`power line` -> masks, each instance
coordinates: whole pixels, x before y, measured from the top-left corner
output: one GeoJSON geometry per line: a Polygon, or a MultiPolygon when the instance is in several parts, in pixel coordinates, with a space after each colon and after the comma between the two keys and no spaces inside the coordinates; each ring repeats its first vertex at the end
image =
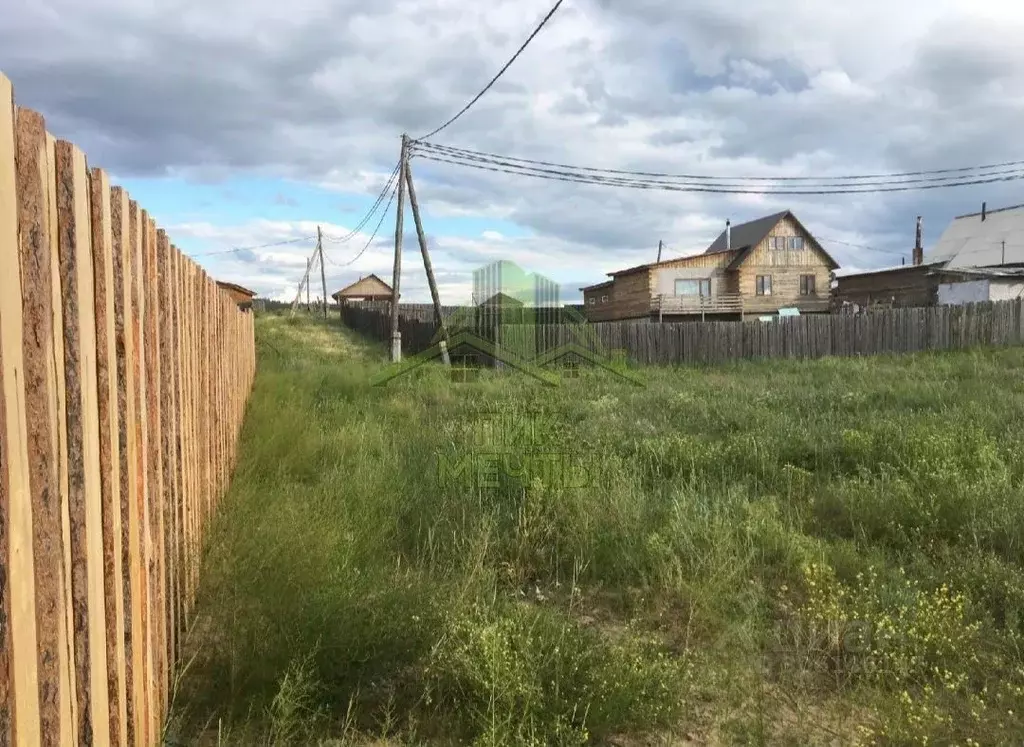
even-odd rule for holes
{"type": "Polygon", "coordinates": [[[882,249],[866,245],[853,243],[841,240],[823,237],[815,235],[818,240],[830,243],[839,244],[860,249],[899,256],[904,256],[907,252],[900,252],[893,250],[882,249]]]}
{"type": "MultiPolygon", "coordinates": [[[[633,177],[648,177],[656,179],[678,179],[713,182],[727,180],[760,182],[853,181],[865,179],[878,179],[889,180],[908,177],[926,177],[1003,169],[1024,167],[1024,160],[1010,161],[1000,163],[963,167],[877,174],[838,175],[814,177],[782,176],[720,176],[638,171],[575,165],[563,163],[509,156],[426,142],[421,139],[412,141],[414,153],[424,151],[442,153],[451,156],[483,161],[498,159],[504,162],[540,166],[546,166],[564,170],[589,172],[599,174],[614,174],[633,177]]],[[[930,181],[927,179],[909,179],[909,181],[930,181]]],[[[939,177],[935,181],[953,177],[939,177]]]]}
{"type": "Polygon", "coordinates": [[[316,238],[316,235],[309,236],[245,247],[237,247],[229,249],[198,253],[187,255],[193,258],[197,257],[224,254],[245,251],[250,251],[258,249],[267,248],[309,241],[316,238]]]}
{"type": "Polygon", "coordinates": [[[373,216],[382,202],[385,196],[391,188],[400,170],[400,162],[393,170],[388,180],[371,207],[356,226],[352,229],[344,237],[332,237],[324,234],[323,238],[333,243],[343,243],[349,240],[357,234],[373,216]]]}
{"type": "Polygon", "coordinates": [[[943,183],[927,183],[893,182],[887,186],[843,185],[839,187],[811,189],[776,189],[760,187],[750,188],[744,185],[720,185],[672,183],[648,179],[627,179],[620,177],[607,177],[532,167],[522,166],[499,159],[467,158],[450,158],[432,153],[425,153],[420,156],[428,160],[494,172],[567,182],[650,190],[659,190],[689,193],[788,195],[866,194],[911,191],[1005,182],[1024,179],[1024,170],[1007,171],[972,179],[950,177],[943,183]]]}
{"type": "Polygon", "coordinates": [[[443,130],[459,118],[467,111],[492,87],[532,41],[560,7],[564,0],[558,0],[526,40],[484,88],[457,113],[447,121],[420,139],[425,140],[443,130]]]}
{"type": "Polygon", "coordinates": [[[397,184],[392,189],[390,197],[384,210],[375,228],[368,241],[356,256],[347,262],[341,263],[336,262],[331,259],[325,254],[321,256],[326,257],[331,264],[338,267],[345,267],[352,264],[356,261],[369,249],[387,216],[397,191],[397,184]]]}

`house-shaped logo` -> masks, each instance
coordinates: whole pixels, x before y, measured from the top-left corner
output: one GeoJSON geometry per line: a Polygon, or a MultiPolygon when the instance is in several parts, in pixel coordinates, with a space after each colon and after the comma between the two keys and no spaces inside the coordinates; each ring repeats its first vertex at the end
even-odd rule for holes
{"type": "Polygon", "coordinates": [[[438,329],[428,349],[383,369],[373,380],[373,385],[382,385],[426,363],[441,358],[446,347],[453,363],[453,379],[457,372],[466,380],[482,366],[521,371],[548,385],[557,386],[565,376],[575,377],[582,366],[601,368],[635,385],[644,385],[639,377],[627,369],[624,353],[610,354],[605,351],[595,331],[577,310],[559,305],[559,285],[537,273],[528,273],[513,262],[500,259],[473,272],[473,295],[471,305],[462,307],[447,318],[444,329],[438,329]]]}

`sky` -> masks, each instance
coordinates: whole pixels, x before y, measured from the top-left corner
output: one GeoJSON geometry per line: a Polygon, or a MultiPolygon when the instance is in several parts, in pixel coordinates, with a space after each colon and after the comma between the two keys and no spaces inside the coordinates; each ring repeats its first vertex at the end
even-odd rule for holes
{"type": "MultiPolygon", "coordinates": [[[[177,245],[217,278],[245,285],[265,297],[292,300],[321,226],[329,294],[371,272],[391,282],[395,228],[394,204],[371,242],[378,217],[342,243],[374,202],[398,159],[402,132],[418,138],[455,114],[497,72],[549,9],[552,0],[482,2],[456,0],[5,0],[0,29],[0,70],[14,83],[16,103],[42,112],[53,135],[76,143],[164,227],[177,245]]],[[[566,0],[559,11],[492,90],[432,142],[508,155],[607,168],[730,176],[821,176],[952,168],[1024,159],[1024,3],[970,0],[862,0],[855,4],[793,0],[628,0],[566,0]]],[[[578,300],[580,286],[604,280],[607,272],[654,260],[661,240],[665,258],[700,252],[725,226],[790,208],[845,270],[896,265],[909,260],[918,215],[923,217],[926,254],[953,216],[1024,203],[1024,181],[895,194],[795,196],[685,194],[565,183],[487,172],[414,158],[411,167],[443,304],[469,302],[472,269],[503,258],[561,283],[565,300],[578,300]]],[[[411,214],[406,210],[402,272],[403,300],[430,301],[411,214]]]]}

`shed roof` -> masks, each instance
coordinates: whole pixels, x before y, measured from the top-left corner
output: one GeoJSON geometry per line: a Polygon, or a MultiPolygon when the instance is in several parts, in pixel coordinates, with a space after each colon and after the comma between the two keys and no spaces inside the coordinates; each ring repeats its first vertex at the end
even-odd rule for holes
{"type": "Polygon", "coordinates": [[[915,271],[920,271],[924,269],[940,267],[942,263],[925,263],[921,265],[906,264],[863,270],[845,270],[839,269],[835,270],[833,274],[837,279],[873,275],[915,271]]]}
{"type": "MultiPolygon", "coordinates": [[[[613,278],[649,269],[687,261],[702,256],[703,253],[697,253],[650,263],[646,263],[610,273],[607,274],[613,278]]],[[[594,288],[598,286],[589,286],[588,289],[594,288]]]]}
{"type": "Polygon", "coordinates": [[[256,296],[256,292],[234,283],[223,281],[216,281],[218,287],[234,290],[235,291],[252,297],[256,296]]]}
{"type": "Polygon", "coordinates": [[[956,217],[949,225],[926,258],[930,262],[946,262],[949,269],[969,267],[988,267],[1002,265],[1024,264],[1024,204],[986,211],[983,220],[981,212],[956,217]]]}
{"type": "Polygon", "coordinates": [[[391,287],[372,272],[370,275],[363,277],[342,289],[333,293],[331,297],[335,299],[346,298],[374,299],[379,298],[391,298],[393,291],[391,287]]]}

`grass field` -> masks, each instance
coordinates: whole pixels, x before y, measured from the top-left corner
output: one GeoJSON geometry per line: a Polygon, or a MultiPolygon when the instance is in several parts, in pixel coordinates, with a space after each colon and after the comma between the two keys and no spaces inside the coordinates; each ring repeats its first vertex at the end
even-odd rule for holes
{"type": "Polygon", "coordinates": [[[745,363],[708,370],[643,369],[644,388],[595,371],[551,388],[516,374],[454,384],[436,367],[372,388],[368,378],[383,365],[383,352],[335,325],[267,316],[257,318],[259,373],[245,424],[238,471],[209,539],[195,624],[168,731],[178,743],[327,744],[1006,744],[1024,729],[1024,420],[1024,348],[890,358],[745,363]]]}

